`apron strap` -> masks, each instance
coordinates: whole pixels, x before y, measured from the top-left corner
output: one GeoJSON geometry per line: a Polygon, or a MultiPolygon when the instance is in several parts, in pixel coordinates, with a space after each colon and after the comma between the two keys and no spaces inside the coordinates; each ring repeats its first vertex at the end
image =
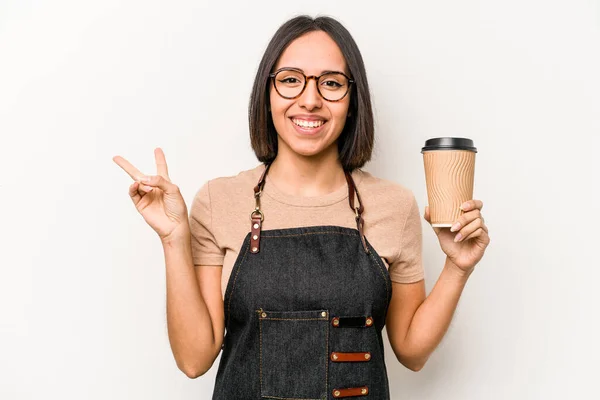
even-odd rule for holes
{"type": "Polygon", "coordinates": [[[263,172],[257,184],[254,188],[255,208],[250,216],[251,223],[251,227],[250,248],[251,253],[258,253],[260,250],[260,239],[262,223],[264,219],[264,215],[260,209],[260,196],[264,187],[266,175],[271,164],[266,164],[265,170],[263,172]]]}
{"type": "Polygon", "coordinates": [[[344,170],[346,179],[348,184],[349,198],[349,203],[350,207],[355,213],[355,217],[358,229],[365,252],[368,254],[369,252],[365,237],[363,230],[364,226],[364,221],[362,217],[362,213],[364,212],[364,207],[358,191],[355,184],[350,172],[344,170]],[[359,207],[355,207],[355,193],[358,200],[359,207]]]}
{"type": "MultiPolygon", "coordinates": [[[[254,188],[255,208],[250,216],[251,224],[251,241],[250,249],[251,253],[258,253],[260,250],[260,236],[262,224],[264,216],[260,208],[260,196],[264,187],[267,174],[271,164],[265,164],[265,169],[261,175],[257,184],[254,188]]],[[[364,233],[364,222],[362,215],[364,208],[360,196],[353,179],[349,171],[344,171],[348,185],[349,199],[349,206],[355,213],[355,217],[358,229],[365,252],[368,254],[369,252],[364,233]],[[355,205],[355,194],[358,201],[358,206],[355,205]]]]}
{"type": "Polygon", "coordinates": [[[272,164],[266,164],[266,165],[265,169],[261,175],[257,184],[254,188],[254,193],[255,197],[260,196],[260,192],[261,193],[265,183],[265,179],[268,171],[271,165],[272,164]]]}

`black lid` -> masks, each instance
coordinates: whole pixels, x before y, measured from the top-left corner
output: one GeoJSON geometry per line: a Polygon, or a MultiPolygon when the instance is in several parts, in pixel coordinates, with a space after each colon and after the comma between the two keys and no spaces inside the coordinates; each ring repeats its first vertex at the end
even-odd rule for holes
{"type": "Polygon", "coordinates": [[[465,150],[472,151],[476,153],[478,151],[474,146],[473,140],[467,138],[449,137],[442,137],[438,138],[433,138],[426,141],[424,146],[421,151],[444,150],[465,150]]]}

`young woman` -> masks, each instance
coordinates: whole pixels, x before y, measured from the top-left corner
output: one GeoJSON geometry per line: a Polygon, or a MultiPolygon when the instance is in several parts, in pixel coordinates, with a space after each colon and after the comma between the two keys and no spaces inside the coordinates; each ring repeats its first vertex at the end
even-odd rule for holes
{"type": "MultiPolygon", "coordinates": [[[[390,344],[399,362],[414,371],[420,370],[446,332],[464,286],[490,241],[481,213],[482,201],[472,200],[463,205],[464,212],[452,230],[434,228],[447,260],[432,292],[426,297],[421,260],[421,221],[413,192],[401,185],[382,180],[360,169],[370,158],[374,140],[373,121],[368,83],[361,55],[349,32],[333,18],[300,16],[283,24],[272,38],[258,68],[249,106],[251,144],[261,164],[235,176],[210,180],[197,193],[189,214],[177,186],[170,181],[163,151],[155,149],[157,176],[146,176],[120,156],[113,158],[135,181],[128,191],[137,209],[162,240],[166,262],[168,332],[173,353],[180,369],[191,378],[205,374],[222,350],[213,399],[325,399],[361,396],[377,399],[389,399],[389,388],[383,352],[382,329],[386,325],[390,344]]],[[[427,207],[423,217],[429,222],[427,207]]]]}

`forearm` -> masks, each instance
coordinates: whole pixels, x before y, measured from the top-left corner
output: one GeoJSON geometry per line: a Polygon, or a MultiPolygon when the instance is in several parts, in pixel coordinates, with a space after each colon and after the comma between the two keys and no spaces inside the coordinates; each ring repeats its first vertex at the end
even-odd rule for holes
{"type": "Polygon", "coordinates": [[[175,239],[163,244],[166,267],[166,299],[168,334],[171,348],[179,368],[190,377],[201,375],[209,369],[219,352],[220,341],[216,340],[209,312],[199,288],[192,260],[190,235],[189,230],[175,239]]]}
{"type": "Polygon", "coordinates": [[[463,272],[450,261],[447,258],[443,269],[433,289],[416,311],[411,322],[402,346],[404,358],[418,370],[422,367],[443,338],[449,326],[463,290],[470,274],[463,272]]]}

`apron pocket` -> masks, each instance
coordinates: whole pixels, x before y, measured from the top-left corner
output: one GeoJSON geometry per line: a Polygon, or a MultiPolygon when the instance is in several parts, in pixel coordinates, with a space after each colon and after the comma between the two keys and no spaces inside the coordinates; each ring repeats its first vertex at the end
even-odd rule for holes
{"type": "Polygon", "coordinates": [[[320,400],[327,398],[328,336],[329,314],[327,310],[298,311],[271,311],[258,309],[260,340],[260,376],[261,396],[267,398],[284,398],[320,400]]]}

